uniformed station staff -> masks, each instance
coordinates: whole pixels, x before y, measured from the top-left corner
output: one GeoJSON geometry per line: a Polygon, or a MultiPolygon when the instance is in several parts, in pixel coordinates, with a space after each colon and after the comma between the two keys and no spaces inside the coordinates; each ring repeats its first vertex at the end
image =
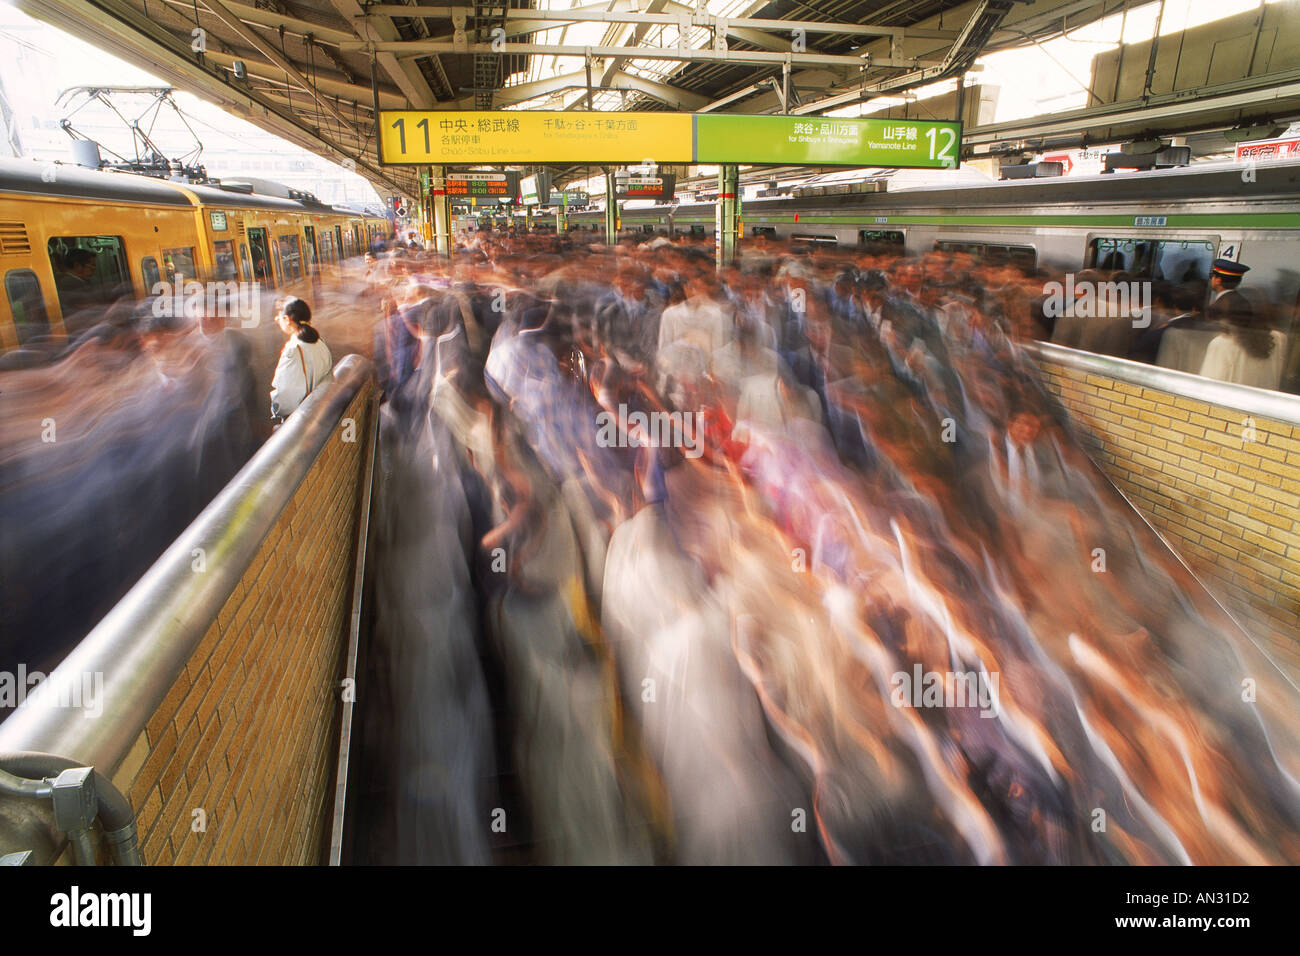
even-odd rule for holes
{"type": "Polygon", "coordinates": [[[1249,267],[1226,259],[1216,259],[1213,264],[1211,282],[1212,299],[1207,310],[1207,317],[1222,329],[1208,344],[1200,370],[1201,375],[1223,381],[1267,389],[1280,388],[1285,368],[1287,352],[1287,337],[1284,332],[1270,328],[1263,318],[1257,315],[1249,300],[1238,288],[1249,267]]]}
{"type": "Polygon", "coordinates": [[[1219,258],[1213,261],[1210,281],[1211,299],[1207,312],[1208,317],[1212,320],[1232,321],[1234,316],[1240,321],[1248,323],[1254,320],[1254,311],[1248,298],[1237,290],[1250,267],[1228,259],[1219,258]]]}
{"type": "Polygon", "coordinates": [[[1208,333],[1217,329],[1231,311],[1238,310],[1244,315],[1252,315],[1247,298],[1236,290],[1249,266],[1221,258],[1214,260],[1211,268],[1210,289],[1211,298],[1207,309],[1161,316],[1138,335],[1128,353],[1128,357],[1135,360],[1199,374],[1208,336],[1174,334],[1167,337],[1167,333],[1208,333]]]}

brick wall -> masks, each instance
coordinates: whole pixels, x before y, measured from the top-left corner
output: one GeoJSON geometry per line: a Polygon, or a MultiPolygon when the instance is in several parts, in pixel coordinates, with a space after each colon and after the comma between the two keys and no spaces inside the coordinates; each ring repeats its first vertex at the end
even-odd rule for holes
{"type": "Polygon", "coordinates": [[[321,862],[332,817],[342,663],[347,641],[360,472],[366,451],[366,411],[373,386],[366,385],[353,400],[345,416],[356,421],[355,441],[343,441],[342,425],[326,445],[214,623],[113,778],[134,806],[147,864],[311,864],[321,862]],[[206,831],[195,832],[196,808],[206,814],[206,831]]]}
{"type": "Polygon", "coordinates": [[[1256,635],[1263,637],[1279,662],[1300,673],[1300,427],[1150,388],[1134,385],[1039,359],[1044,385],[1067,411],[1093,459],[1193,569],[1210,591],[1256,635]]]}

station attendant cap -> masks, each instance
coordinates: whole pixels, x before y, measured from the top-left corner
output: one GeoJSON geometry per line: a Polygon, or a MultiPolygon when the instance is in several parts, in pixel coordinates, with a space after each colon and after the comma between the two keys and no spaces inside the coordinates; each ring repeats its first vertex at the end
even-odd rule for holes
{"type": "Polygon", "coordinates": [[[1248,271],[1250,267],[1243,264],[1226,259],[1221,258],[1214,260],[1212,266],[1213,272],[1226,277],[1231,277],[1240,278],[1248,271]]]}

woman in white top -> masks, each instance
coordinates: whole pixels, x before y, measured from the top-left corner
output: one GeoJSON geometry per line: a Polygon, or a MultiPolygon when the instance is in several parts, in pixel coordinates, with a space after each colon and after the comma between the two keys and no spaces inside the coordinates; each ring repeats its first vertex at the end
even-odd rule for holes
{"type": "Polygon", "coordinates": [[[293,412],[305,399],[317,385],[331,377],[333,356],[311,324],[311,310],[305,301],[291,297],[282,306],[277,316],[277,322],[287,338],[274,375],[270,392],[272,416],[283,419],[293,412]]]}
{"type": "Polygon", "coordinates": [[[1283,332],[1241,323],[1230,323],[1229,329],[1215,337],[1208,345],[1200,371],[1200,375],[1228,382],[1274,390],[1280,387],[1287,351],[1287,339],[1283,332]]]}

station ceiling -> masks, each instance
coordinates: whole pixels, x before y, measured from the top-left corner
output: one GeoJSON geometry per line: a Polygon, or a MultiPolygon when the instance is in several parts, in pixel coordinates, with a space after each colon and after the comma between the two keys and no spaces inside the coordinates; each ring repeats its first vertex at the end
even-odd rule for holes
{"type": "Polygon", "coordinates": [[[352,0],[16,0],[23,10],[89,41],[266,129],[358,171],[383,191],[415,192],[414,171],[377,166],[374,108],[660,110],[819,113],[961,75],[985,52],[1031,45],[1076,29],[1118,9],[1115,0],[612,0],[510,0],[499,4],[352,0]]]}

